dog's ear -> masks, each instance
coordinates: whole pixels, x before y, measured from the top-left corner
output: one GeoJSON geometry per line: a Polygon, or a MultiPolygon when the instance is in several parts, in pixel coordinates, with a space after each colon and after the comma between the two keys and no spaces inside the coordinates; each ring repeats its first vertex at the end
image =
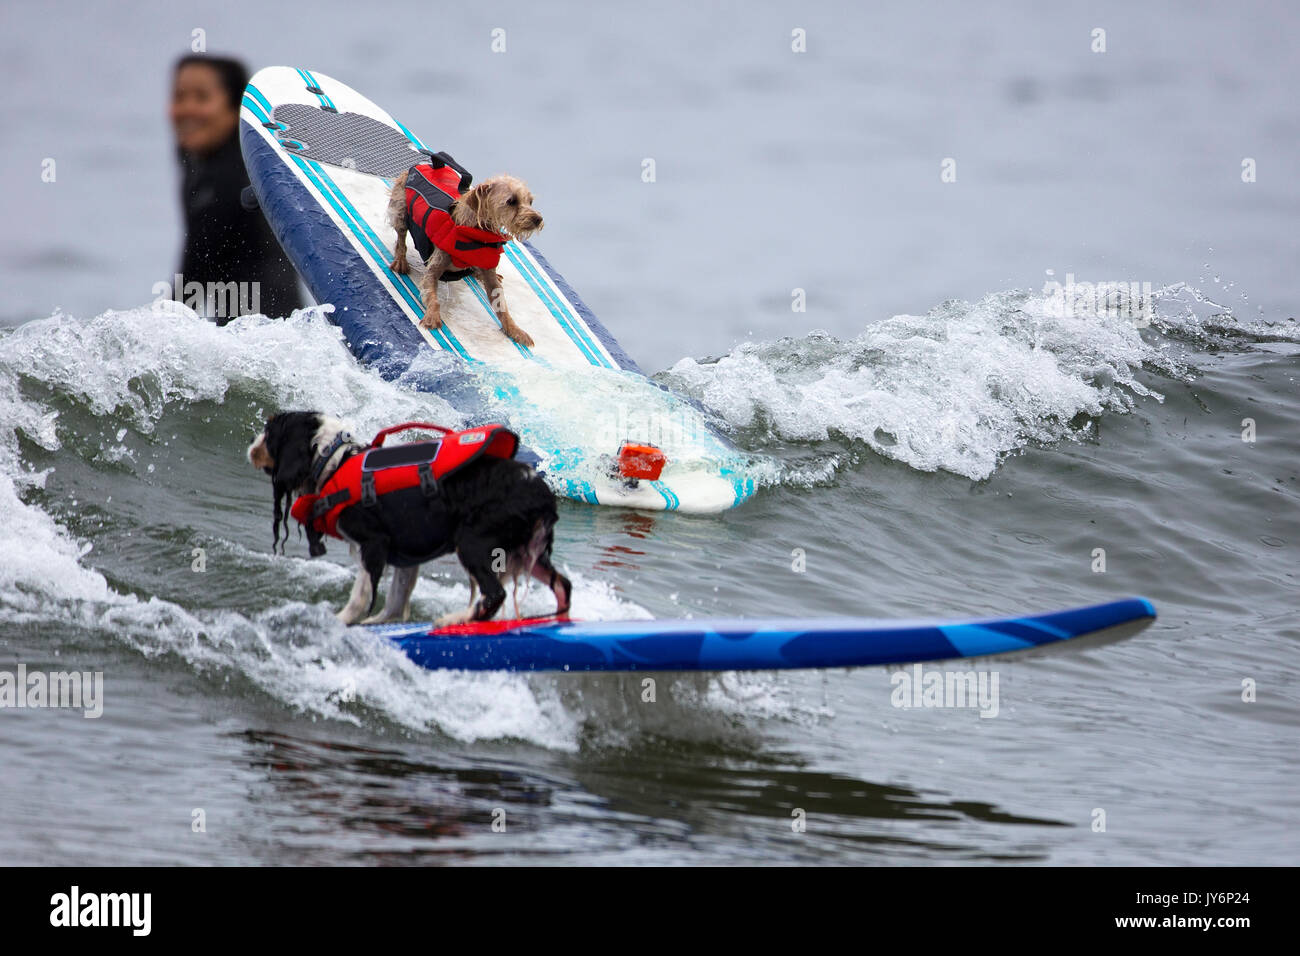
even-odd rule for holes
{"type": "Polygon", "coordinates": [[[308,438],[304,437],[301,441],[292,441],[280,449],[279,453],[276,457],[272,475],[273,484],[284,487],[289,490],[297,489],[305,483],[309,476],[313,452],[308,438]]]}
{"type": "Polygon", "coordinates": [[[295,491],[305,483],[309,477],[313,452],[311,440],[320,422],[320,414],[312,412],[289,412],[277,414],[267,421],[264,432],[266,445],[274,463],[270,470],[273,489],[273,552],[278,544],[282,527],[287,541],[289,511],[288,506],[295,491]]]}
{"type": "Polygon", "coordinates": [[[313,452],[311,442],[319,423],[319,416],[315,413],[282,413],[269,419],[266,426],[266,444],[275,462],[271,471],[272,483],[291,491],[302,485],[309,476],[313,452]]]}
{"type": "Polygon", "coordinates": [[[468,212],[475,221],[480,221],[484,207],[487,182],[473,186],[470,190],[460,197],[458,201],[468,212]]]}

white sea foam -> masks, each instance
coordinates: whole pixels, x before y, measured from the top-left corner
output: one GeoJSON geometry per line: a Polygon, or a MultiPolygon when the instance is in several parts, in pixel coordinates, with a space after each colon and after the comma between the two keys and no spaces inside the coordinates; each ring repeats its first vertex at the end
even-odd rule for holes
{"type": "MultiPolygon", "coordinates": [[[[399,388],[358,365],[322,309],[307,309],[281,320],[247,316],[221,329],[174,302],[163,307],[110,311],[84,322],[62,314],[21,325],[5,338],[0,364],[0,404],[16,393],[20,377],[81,405],[96,416],[111,416],[142,432],[150,432],[166,408],[181,402],[224,401],[231,389],[242,388],[266,399],[268,412],[284,409],[324,409],[353,423],[365,434],[402,417],[430,417],[453,426],[461,422],[458,412],[437,396],[399,388]]],[[[58,448],[53,413],[39,407],[26,409],[27,418],[5,418],[47,449],[58,448]]]]}
{"type": "MultiPolygon", "coordinates": [[[[1007,455],[1029,446],[1087,435],[1090,416],[1131,410],[1136,399],[1163,400],[1138,377],[1144,364],[1178,376],[1188,371],[1170,345],[1177,340],[1227,329],[1240,336],[1296,336],[1295,326],[1262,328],[1235,319],[1228,311],[1181,284],[1158,291],[1149,331],[1120,316],[1056,314],[1042,295],[1019,292],[991,294],[977,303],[949,302],[923,316],[901,315],[871,325],[854,339],[840,340],[823,333],[759,343],[744,343],[717,360],[682,359],[661,377],[666,383],[703,401],[750,443],[813,443],[838,438],[864,443],[879,454],[923,471],[945,470],[974,479],[988,478],[1007,455]]],[[[847,455],[814,463],[800,462],[781,468],[777,479],[792,484],[814,483],[851,460],[847,455]]]]}

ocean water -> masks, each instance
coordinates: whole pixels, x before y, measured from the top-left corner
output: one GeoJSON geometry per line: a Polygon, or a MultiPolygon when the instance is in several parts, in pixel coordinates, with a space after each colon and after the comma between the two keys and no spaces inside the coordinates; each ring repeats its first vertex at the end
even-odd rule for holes
{"type": "MultiPolygon", "coordinates": [[[[8,863],[1282,864],[1298,860],[1300,329],[1297,14],[1285,4],[1096,4],[1072,13],[1026,4],[676,4],[612,6],[498,4],[440,19],[436,45],[336,2],[316,4],[311,17],[240,1],[218,6],[57,4],[0,11],[0,74],[14,93],[1,103],[0,338],[0,669],[102,671],[104,713],[0,709],[0,861],[8,863]],[[164,121],[167,69],[199,29],[210,50],[308,66],[354,85],[476,170],[525,176],[548,222],[538,244],[654,379],[701,402],[762,471],[758,496],[724,516],[692,517],[562,505],[556,547],[584,618],[862,614],[889,617],[1007,614],[1145,594],[1161,616],[1142,636],[1101,649],[971,666],[999,675],[998,716],[967,709],[896,708],[888,670],[662,676],[652,705],[638,676],[433,674],[332,618],[352,575],[339,547],[312,561],[300,539],[272,555],[269,485],[242,457],[265,415],[286,407],[321,407],[368,430],[407,418],[459,421],[460,408],[384,381],[355,363],[320,309],[217,328],[184,311],[149,307],[179,257],[176,182],[164,121]],[[1046,283],[1146,283],[1138,315],[1059,313],[1046,283]],[[806,30],[807,53],[791,51],[793,29],[806,30]]],[[[468,586],[454,561],[429,567],[415,594],[422,617],[464,604],[468,586]]]]}

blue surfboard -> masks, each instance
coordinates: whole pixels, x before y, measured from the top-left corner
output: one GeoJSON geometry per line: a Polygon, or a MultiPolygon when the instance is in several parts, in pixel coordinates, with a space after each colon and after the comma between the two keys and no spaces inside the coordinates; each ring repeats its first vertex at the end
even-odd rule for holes
{"type": "MultiPolygon", "coordinates": [[[[425,158],[421,151],[446,151],[474,171],[474,156],[446,130],[428,145],[383,109],[344,84],[319,72],[277,65],[258,71],[246,86],[241,105],[241,148],[253,188],[275,235],[318,302],[334,306],[332,317],[358,360],[408,387],[439,394],[467,415],[466,425],[502,420],[520,434],[526,449],[520,457],[539,466],[557,493],[586,503],[699,513],[722,512],[749,498],[757,488],[749,463],[694,403],[672,394],[648,379],[562,276],[531,242],[507,242],[498,270],[511,314],[535,341],[527,348],[505,337],[481,284],[474,277],[438,284],[444,327],[434,331],[418,327],[424,309],[417,284],[423,261],[407,238],[412,274],[400,275],[390,268],[397,236],[387,221],[388,197],[394,178],[425,158]],[[611,462],[623,441],[658,446],[668,459],[659,478],[630,480],[611,474],[611,462]]],[[[443,105],[430,101],[430,113],[446,114],[443,105]]],[[[527,178],[525,156],[516,172],[527,178]]]]}
{"type": "Polygon", "coordinates": [[[851,618],[815,620],[780,619],[567,621],[553,618],[475,623],[438,628],[428,623],[373,625],[368,629],[399,646],[416,663],[428,669],[528,671],[723,671],[861,667],[1013,654],[1061,646],[1090,647],[1125,639],[1141,631],[1156,619],[1155,609],[1147,599],[1133,598],[1096,605],[1022,617],[959,621],[887,621],[851,618]]]}

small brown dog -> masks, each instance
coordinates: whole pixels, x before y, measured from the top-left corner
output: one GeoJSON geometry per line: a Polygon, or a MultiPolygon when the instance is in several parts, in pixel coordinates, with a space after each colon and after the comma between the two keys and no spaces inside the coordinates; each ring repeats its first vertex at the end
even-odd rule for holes
{"type": "Polygon", "coordinates": [[[521,346],[533,346],[533,339],[515,323],[506,305],[496,267],[505,244],[510,240],[528,238],[543,227],[543,217],[532,208],[533,194],[522,180],[506,175],[496,176],[469,189],[470,176],[442,152],[397,178],[389,196],[388,218],[396,233],[395,255],[390,267],[399,274],[409,273],[406,240],[409,232],[426,264],[419,286],[425,311],[419,326],[424,329],[439,329],[443,324],[437,294],[438,281],[453,281],[471,274],[480,280],[504,333],[521,346]]]}

